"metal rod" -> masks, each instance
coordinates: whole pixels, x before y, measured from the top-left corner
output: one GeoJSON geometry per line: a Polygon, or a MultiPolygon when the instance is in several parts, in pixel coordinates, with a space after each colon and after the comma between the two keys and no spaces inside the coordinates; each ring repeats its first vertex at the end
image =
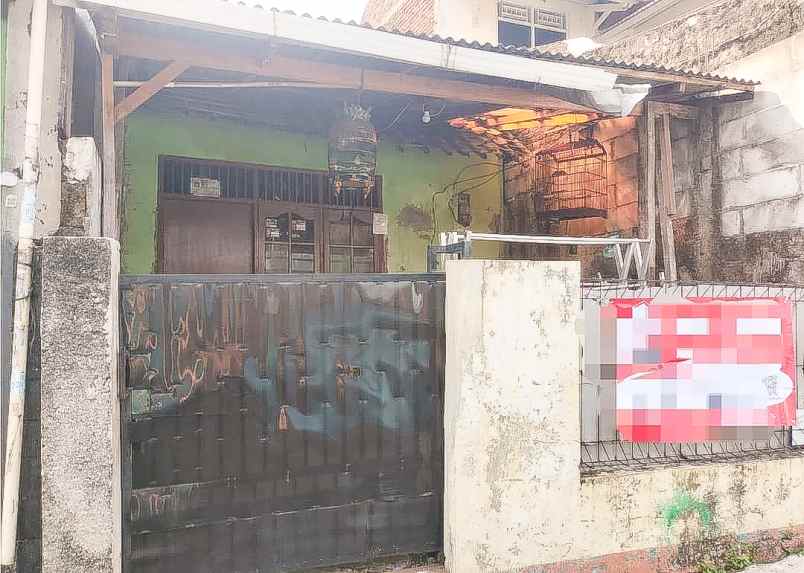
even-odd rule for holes
{"type": "Polygon", "coordinates": [[[39,159],[40,127],[42,112],[48,0],[34,0],[31,13],[28,82],[24,144],[25,153],[22,169],[23,194],[19,216],[14,315],[14,322],[6,451],[6,460],[3,490],[2,521],[2,538],[0,542],[0,565],[9,567],[15,563],[23,432],[23,419],[25,399],[33,251],[34,226],[39,180],[39,159]]]}
{"type": "Polygon", "coordinates": [[[634,238],[602,237],[578,237],[544,236],[512,235],[483,233],[467,232],[465,236],[467,240],[492,241],[523,243],[570,245],[593,245],[604,246],[622,244],[649,244],[649,240],[634,238]]]}

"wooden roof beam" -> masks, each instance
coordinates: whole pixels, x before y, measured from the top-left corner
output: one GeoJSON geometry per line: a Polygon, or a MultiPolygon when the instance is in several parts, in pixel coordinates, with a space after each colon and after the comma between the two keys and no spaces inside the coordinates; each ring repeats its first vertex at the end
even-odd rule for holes
{"type": "Polygon", "coordinates": [[[192,66],[251,74],[258,76],[326,84],[341,88],[423,96],[447,100],[486,103],[518,107],[575,111],[595,111],[587,106],[529,89],[391,72],[294,58],[273,54],[268,58],[261,58],[231,48],[211,47],[207,44],[183,40],[173,37],[129,31],[123,26],[118,37],[118,55],[162,61],[169,60],[192,66]]]}

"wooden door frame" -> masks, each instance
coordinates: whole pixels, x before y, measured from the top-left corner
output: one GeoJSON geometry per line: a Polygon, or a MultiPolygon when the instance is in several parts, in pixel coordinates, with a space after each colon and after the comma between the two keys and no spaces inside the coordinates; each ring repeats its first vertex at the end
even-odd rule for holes
{"type": "MultiPolygon", "coordinates": [[[[198,197],[182,193],[167,193],[162,188],[161,168],[159,163],[163,158],[196,161],[214,165],[253,168],[264,168],[301,173],[326,174],[323,170],[288,168],[265,164],[212,159],[205,159],[167,154],[161,154],[157,157],[158,171],[156,197],[156,258],[154,269],[156,273],[165,274],[164,243],[165,223],[161,207],[163,201],[179,201],[206,202],[212,204],[247,204],[251,206],[252,256],[251,274],[264,274],[264,262],[265,245],[263,223],[263,214],[266,209],[295,211],[310,214],[317,224],[315,252],[315,273],[329,273],[328,246],[328,223],[327,212],[336,211],[346,211],[364,213],[372,217],[374,213],[383,213],[383,182],[381,174],[376,176],[377,207],[331,205],[323,203],[306,203],[276,200],[229,198],[198,197]]],[[[385,235],[374,235],[374,273],[386,273],[387,269],[385,235]]]]}

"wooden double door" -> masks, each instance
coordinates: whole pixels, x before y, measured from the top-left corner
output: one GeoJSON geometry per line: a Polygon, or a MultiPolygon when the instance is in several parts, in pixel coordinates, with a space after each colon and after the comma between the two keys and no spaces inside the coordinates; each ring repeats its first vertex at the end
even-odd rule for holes
{"type": "Polygon", "coordinates": [[[374,235],[373,222],[375,209],[295,204],[286,202],[225,199],[208,199],[165,193],[159,195],[158,272],[173,274],[321,273],[372,273],[385,271],[384,235],[374,235]]]}

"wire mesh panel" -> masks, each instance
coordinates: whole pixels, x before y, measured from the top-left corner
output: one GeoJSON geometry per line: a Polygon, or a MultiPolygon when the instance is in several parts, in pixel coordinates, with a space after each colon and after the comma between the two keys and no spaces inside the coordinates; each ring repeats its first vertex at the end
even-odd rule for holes
{"type": "MultiPolygon", "coordinates": [[[[778,421],[787,419],[781,410],[781,398],[764,407],[775,416],[777,424],[764,423],[755,416],[744,425],[745,399],[752,395],[740,381],[740,370],[771,366],[759,363],[763,355],[776,355],[786,343],[790,345],[789,367],[794,393],[785,399],[787,416],[804,406],[804,389],[800,382],[804,357],[796,349],[804,331],[804,290],[795,286],[706,284],[678,285],[617,285],[597,284],[582,286],[582,306],[585,328],[584,369],[581,381],[581,466],[587,472],[646,464],[713,461],[779,455],[804,454],[804,448],[798,447],[800,429],[778,421]],[[770,323],[764,312],[777,305],[790,320],[790,333],[764,331],[755,336],[743,329],[752,323],[770,323]],[[653,377],[662,388],[661,405],[650,406],[650,389],[641,389],[637,398],[643,405],[627,405],[622,402],[626,397],[624,382],[638,383],[653,377]],[[636,329],[627,324],[622,328],[612,312],[625,316],[638,305],[648,310],[655,301],[662,301],[636,329]],[[732,375],[698,379],[684,369],[686,364],[732,375]],[[673,437],[658,440],[644,436],[627,439],[629,432],[634,433],[632,424],[673,437]],[[702,405],[690,406],[693,396],[689,391],[698,383],[710,388],[702,405]],[[717,312],[709,322],[699,317],[713,307],[717,312]],[[659,355],[667,344],[674,354],[671,360],[659,355]],[[683,424],[677,420],[689,414],[694,417],[683,424]],[[642,337],[643,343],[634,343],[631,337],[642,337]],[[675,422],[659,418],[668,413],[675,422]],[[773,344],[767,353],[762,347],[773,344]],[[640,374],[626,376],[636,369],[640,374]]],[[[772,392],[782,391],[781,383],[774,382],[772,392]]],[[[770,376],[760,382],[778,381],[779,377],[770,376]]]]}
{"type": "Polygon", "coordinates": [[[127,441],[131,462],[127,515],[127,571],[271,572],[363,561],[380,556],[440,550],[443,438],[441,417],[444,368],[444,280],[435,275],[206,277],[165,275],[123,278],[121,292],[129,418],[127,441]]]}

